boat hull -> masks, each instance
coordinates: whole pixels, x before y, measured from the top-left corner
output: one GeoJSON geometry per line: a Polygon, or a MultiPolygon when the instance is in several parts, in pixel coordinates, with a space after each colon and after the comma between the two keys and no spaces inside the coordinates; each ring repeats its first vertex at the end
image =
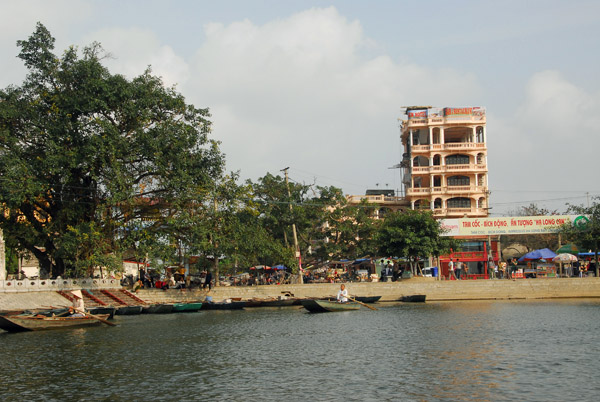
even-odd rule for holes
{"type": "Polygon", "coordinates": [[[421,303],[426,301],[426,295],[405,295],[407,296],[402,296],[400,299],[400,301],[405,302],[413,302],[411,303],[421,302],[421,303]]]}
{"type": "Polygon", "coordinates": [[[137,315],[142,313],[143,306],[122,306],[117,309],[115,313],[117,315],[137,315]]]}
{"type": "Polygon", "coordinates": [[[356,296],[358,297],[354,297],[354,299],[363,303],[374,303],[380,300],[382,296],[356,296]]]}
{"type": "Polygon", "coordinates": [[[201,310],[237,310],[245,308],[246,302],[244,301],[233,301],[229,303],[223,302],[204,302],[202,305],[201,310]]]}
{"type": "Polygon", "coordinates": [[[322,300],[316,300],[306,299],[301,302],[303,307],[312,313],[335,312],[357,310],[360,308],[360,304],[354,302],[340,303],[336,301],[322,300]]]}
{"type": "Polygon", "coordinates": [[[192,303],[177,303],[173,305],[173,312],[196,312],[200,310],[202,306],[202,302],[196,302],[192,303]]]}
{"type": "Polygon", "coordinates": [[[153,304],[155,305],[144,306],[142,309],[142,314],[165,314],[172,313],[173,311],[173,304],[153,304]]]}
{"type": "Polygon", "coordinates": [[[97,315],[108,314],[109,318],[107,319],[113,319],[116,311],[116,307],[101,306],[103,307],[95,307],[87,309],[86,309],[88,313],[95,315],[97,315]]]}
{"type": "MultiPolygon", "coordinates": [[[[102,323],[98,320],[90,316],[74,317],[56,317],[34,316],[0,316],[0,329],[10,332],[37,331],[42,330],[46,330],[83,327],[101,325],[102,323]]],[[[99,315],[97,316],[100,318],[105,320],[110,316],[107,314],[99,315]]]]}

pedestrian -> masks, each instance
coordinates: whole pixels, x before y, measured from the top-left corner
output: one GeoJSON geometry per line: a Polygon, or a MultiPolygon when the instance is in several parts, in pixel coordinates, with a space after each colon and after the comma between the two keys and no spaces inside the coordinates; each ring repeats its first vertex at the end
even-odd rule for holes
{"type": "Polygon", "coordinates": [[[495,265],[492,259],[489,259],[488,264],[488,273],[489,279],[494,279],[495,272],[496,270],[495,265]]]}
{"type": "Polygon", "coordinates": [[[207,271],[203,288],[204,290],[208,286],[209,291],[211,291],[212,287],[212,275],[210,271],[207,271]]]}
{"type": "Polygon", "coordinates": [[[452,279],[456,280],[456,278],[454,268],[454,263],[452,259],[451,257],[448,265],[449,269],[449,279],[452,280],[452,279]]]}
{"type": "Polygon", "coordinates": [[[459,280],[463,279],[462,278],[462,273],[463,263],[457,257],[456,261],[455,266],[456,264],[456,278],[459,280]]]}

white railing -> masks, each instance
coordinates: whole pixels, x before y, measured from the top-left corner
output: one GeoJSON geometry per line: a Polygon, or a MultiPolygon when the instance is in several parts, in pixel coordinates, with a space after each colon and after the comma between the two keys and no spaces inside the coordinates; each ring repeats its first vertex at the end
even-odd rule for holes
{"type": "Polygon", "coordinates": [[[486,143],[459,142],[461,143],[454,143],[423,145],[413,145],[410,150],[414,153],[421,152],[435,151],[450,150],[482,150],[486,148],[486,143]]]}
{"type": "Polygon", "coordinates": [[[88,289],[115,289],[121,287],[119,279],[104,279],[82,278],[80,279],[33,279],[11,280],[0,280],[0,293],[15,292],[28,292],[51,291],[67,290],[88,289]]]}

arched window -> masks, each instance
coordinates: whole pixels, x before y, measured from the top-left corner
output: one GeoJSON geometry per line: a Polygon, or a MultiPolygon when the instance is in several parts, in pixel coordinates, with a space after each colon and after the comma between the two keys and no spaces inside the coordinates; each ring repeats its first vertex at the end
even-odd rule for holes
{"type": "Polygon", "coordinates": [[[414,204],[414,209],[417,210],[429,209],[429,202],[428,204],[427,200],[419,199],[421,200],[416,200],[414,204]]]}
{"type": "Polygon", "coordinates": [[[434,208],[437,209],[441,209],[443,204],[442,203],[442,199],[440,198],[436,198],[434,201],[434,208]]]}
{"type": "Polygon", "coordinates": [[[440,166],[441,164],[441,158],[439,154],[437,154],[433,156],[433,165],[436,166],[440,166]]]}
{"type": "Polygon", "coordinates": [[[470,163],[469,159],[469,155],[457,154],[455,155],[451,155],[446,157],[446,164],[449,165],[468,164],[470,163]]]}
{"type": "Polygon", "coordinates": [[[447,203],[447,207],[450,208],[471,208],[471,198],[457,197],[455,198],[448,199],[447,203]]]}
{"type": "Polygon", "coordinates": [[[447,185],[450,186],[466,186],[470,185],[470,181],[469,177],[465,176],[452,176],[447,178],[447,185]]]}
{"type": "Polygon", "coordinates": [[[422,156],[418,156],[413,159],[413,166],[429,166],[429,159],[426,157],[422,156]]]}

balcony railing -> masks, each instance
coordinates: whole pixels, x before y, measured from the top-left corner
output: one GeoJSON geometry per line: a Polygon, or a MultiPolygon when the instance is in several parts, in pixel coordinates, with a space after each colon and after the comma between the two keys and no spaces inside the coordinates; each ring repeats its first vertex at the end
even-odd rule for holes
{"type": "Polygon", "coordinates": [[[483,172],[487,171],[487,164],[458,164],[456,165],[446,165],[424,166],[413,166],[412,171],[413,174],[421,174],[451,172],[483,172]]]}
{"type": "Polygon", "coordinates": [[[412,119],[403,121],[403,125],[408,127],[417,126],[421,126],[431,124],[440,125],[445,124],[468,123],[486,123],[486,115],[471,115],[469,116],[462,116],[442,117],[438,116],[429,118],[417,119],[412,119]]]}
{"type": "Polygon", "coordinates": [[[434,211],[434,216],[439,218],[440,217],[461,217],[465,215],[468,217],[483,217],[488,216],[488,208],[449,208],[445,209],[441,208],[435,208],[434,211]]]}
{"type": "Polygon", "coordinates": [[[486,143],[474,143],[468,142],[462,143],[433,144],[417,145],[412,145],[411,149],[413,153],[427,152],[432,151],[438,151],[449,150],[453,151],[458,150],[486,150],[486,143]]]}
{"type": "Polygon", "coordinates": [[[437,187],[423,187],[411,188],[407,189],[407,195],[410,196],[426,195],[431,194],[474,194],[479,193],[483,194],[487,191],[487,187],[483,186],[441,186],[437,187]]]}
{"type": "Polygon", "coordinates": [[[404,197],[391,196],[377,195],[352,195],[347,198],[349,203],[360,203],[363,199],[370,203],[385,204],[396,204],[406,202],[404,197]]]}

